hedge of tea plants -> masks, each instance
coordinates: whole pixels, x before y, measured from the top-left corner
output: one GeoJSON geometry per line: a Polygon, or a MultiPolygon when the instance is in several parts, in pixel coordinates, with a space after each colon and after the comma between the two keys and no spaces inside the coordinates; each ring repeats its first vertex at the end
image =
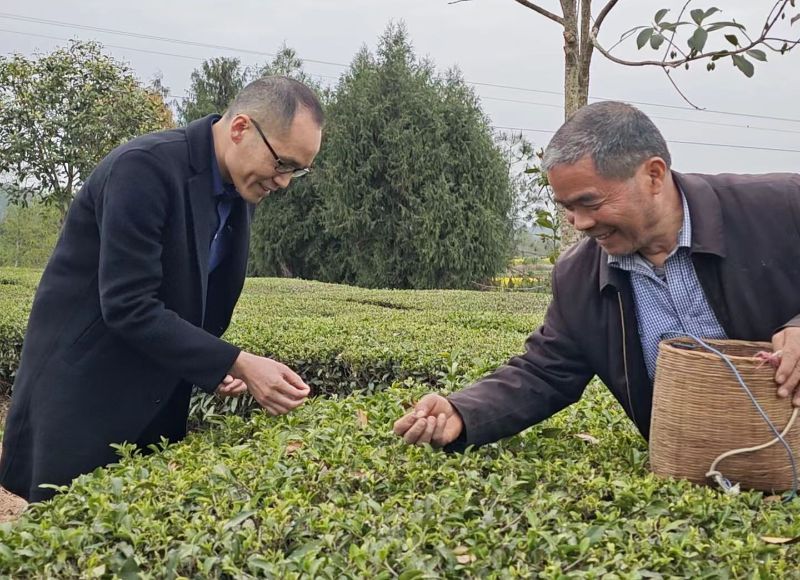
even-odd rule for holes
{"type": "MultiPolygon", "coordinates": [[[[516,294],[370,291],[297,281],[251,280],[228,338],[252,349],[318,372],[317,396],[288,416],[276,418],[263,414],[209,416],[205,429],[193,431],[184,442],[141,455],[122,444],[119,463],[81,477],[51,501],[30,507],[18,522],[0,525],[0,577],[197,578],[406,578],[800,578],[800,500],[782,503],[781,498],[750,492],[734,496],[684,482],[658,479],[647,471],[647,446],[600,383],[593,383],[580,403],[517,436],[462,454],[448,454],[426,447],[408,447],[390,432],[392,423],[424,392],[460,388],[483,370],[519,350],[529,328],[541,319],[543,308],[523,302],[529,297],[516,294]]],[[[31,293],[35,282],[20,275],[15,301],[24,313],[24,287],[31,293]]]]}

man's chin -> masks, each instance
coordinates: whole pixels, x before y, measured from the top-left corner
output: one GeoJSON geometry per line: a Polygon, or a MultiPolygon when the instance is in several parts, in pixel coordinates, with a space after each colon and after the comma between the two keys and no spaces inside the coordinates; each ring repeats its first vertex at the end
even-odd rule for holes
{"type": "Polygon", "coordinates": [[[245,201],[251,204],[257,205],[264,201],[269,196],[271,192],[267,191],[260,191],[258,192],[247,192],[247,194],[241,196],[245,201]]]}

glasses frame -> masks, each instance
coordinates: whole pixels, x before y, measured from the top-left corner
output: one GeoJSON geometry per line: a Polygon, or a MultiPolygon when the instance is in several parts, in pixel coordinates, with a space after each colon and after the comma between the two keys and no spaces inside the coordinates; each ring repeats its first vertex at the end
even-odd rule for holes
{"type": "Polygon", "coordinates": [[[306,175],[311,171],[312,167],[298,168],[293,166],[283,161],[269,142],[267,138],[257,122],[253,118],[249,118],[251,122],[256,129],[261,138],[275,160],[275,171],[280,174],[289,174],[293,178],[298,178],[306,175]]]}

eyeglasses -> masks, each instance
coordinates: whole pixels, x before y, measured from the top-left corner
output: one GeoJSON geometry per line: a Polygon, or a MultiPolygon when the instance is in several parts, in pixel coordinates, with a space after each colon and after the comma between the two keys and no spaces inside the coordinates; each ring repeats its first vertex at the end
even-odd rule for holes
{"type": "Polygon", "coordinates": [[[311,171],[311,167],[299,168],[293,164],[283,161],[270,144],[267,139],[264,133],[257,122],[252,117],[250,120],[275,160],[275,171],[280,174],[290,174],[292,178],[298,178],[307,174],[311,171]]]}

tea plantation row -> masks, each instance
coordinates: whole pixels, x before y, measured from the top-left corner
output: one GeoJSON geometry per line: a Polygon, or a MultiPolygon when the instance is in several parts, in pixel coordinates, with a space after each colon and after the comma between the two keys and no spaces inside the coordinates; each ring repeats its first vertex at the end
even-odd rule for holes
{"type": "MultiPolygon", "coordinates": [[[[541,320],[545,299],[531,294],[373,291],[297,281],[250,280],[228,337],[234,343],[298,367],[324,397],[314,398],[291,415],[275,419],[264,414],[211,416],[182,443],[143,457],[122,446],[119,464],[82,477],[51,502],[31,507],[20,521],[0,526],[0,575],[12,577],[230,578],[277,577],[460,578],[464,577],[621,578],[800,578],[799,544],[773,542],[800,536],[800,500],[785,504],[755,492],[726,497],[715,490],[656,478],[647,472],[647,447],[600,384],[592,384],[581,403],[518,436],[462,455],[406,446],[390,432],[392,423],[410,403],[432,388],[454,390],[519,350],[528,331],[541,320]]],[[[37,275],[0,270],[0,301],[3,372],[13,372],[15,352],[37,275]]]]}

